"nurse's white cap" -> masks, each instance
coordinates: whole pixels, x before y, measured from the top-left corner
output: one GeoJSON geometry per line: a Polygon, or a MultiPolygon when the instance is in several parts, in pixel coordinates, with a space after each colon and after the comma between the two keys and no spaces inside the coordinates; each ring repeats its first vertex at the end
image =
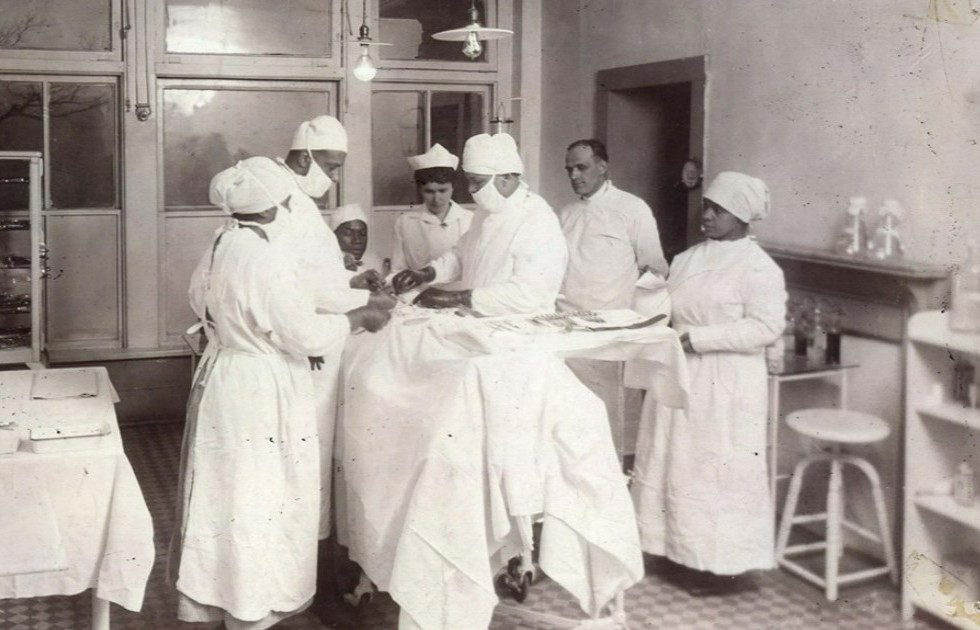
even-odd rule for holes
{"type": "Polygon", "coordinates": [[[273,160],[263,157],[253,157],[238,162],[236,165],[220,172],[213,177],[209,186],[209,201],[219,207],[227,214],[256,214],[282,203],[288,198],[294,185],[290,176],[273,160]]]}
{"type": "Polygon", "coordinates": [[[462,165],[462,169],[466,172],[479,175],[499,175],[512,173],[523,174],[523,164],[514,138],[505,133],[499,133],[492,135],[483,133],[469,138],[464,147],[462,165]]]}
{"type": "Polygon", "coordinates": [[[357,220],[368,223],[367,218],[362,208],[357,204],[347,204],[339,207],[331,213],[328,219],[328,223],[331,230],[335,231],[338,227],[344,223],[357,220]]]}
{"type": "Polygon", "coordinates": [[[322,115],[311,120],[301,123],[294,134],[290,150],[330,150],[348,153],[348,141],[346,132],[342,124],[334,116],[322,115]]]}
{"type": "Polygon", "coordinates": [[[414,171],[431,168],[449,168],[455,170],[459,163],[459,158],[451,153],[437,142],[426,153],[407,158],[410,168],[414,171]]]}

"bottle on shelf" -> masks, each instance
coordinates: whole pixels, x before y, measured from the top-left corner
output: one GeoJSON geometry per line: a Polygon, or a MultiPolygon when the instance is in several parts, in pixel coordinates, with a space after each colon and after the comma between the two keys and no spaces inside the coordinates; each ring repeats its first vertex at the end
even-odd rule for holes
{"type": "Polygon", "coordinates": [[[865,219],[868,204],[866,197],[851,197],[845,214],[844,221],[835,249],[839,255],[850,257],[860,257],[866,254],[867,240],[867,229],[865,219]]]}
{"type": "Polygon", "coordinates": [[[810,360],[824,361],[826,356],[827,346],[827,336],[824,319],[825,307],[819,300],[814,304],[811,314],[811,329],[807,355],[810,360]]]}
{"type": "Polygon", "coordinates": [[[968,257],[963,265],[953,271],[952,276],[952,302],[949,323],[950,328],[958,331],[973,332],[980,331],[980,244],[975,241],[970,244],[968,257]]]}
{"type": "Polygon", "coordinates": [[[841,360],[841,323],[843,311],[839,306],[828,311],[826,319],[826,346],[825,359],[828,364],[840,364],[841,360]]]}
{"type": "Polygon", "coordinates": [[[808,353],[808,349],[812,341],[810,322],[810,314],[805,301],[797,308],[795,313],[794,334],[794,354],[798,356],[806,357],[808,353]]]}

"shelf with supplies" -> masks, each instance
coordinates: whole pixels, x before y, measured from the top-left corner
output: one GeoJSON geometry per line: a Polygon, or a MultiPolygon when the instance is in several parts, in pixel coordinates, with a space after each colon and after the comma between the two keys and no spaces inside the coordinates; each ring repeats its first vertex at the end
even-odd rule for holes
{"type": "Polygon", "coordinates": [[[977,399],[978,375],[980,371],[980,333],[950,330],[948,312],[928,311],[910,317],[906,344],[905,477],[903,553],[905,573],[902,583],[902,614],[907,620],[918,610],[923,610],[956,627],[977,627],[971,617],[980,613],[980,508],[975,471],[980,469],[980,410],[977,399]]]}
{"type": "Polygon", "coordinates": [[[0,151],[0,364],[16,364],[41,365],[44,345],[43,324],[43,275],[44,263],[41,208],[43,165],[41,153],[26,151],[0,151]]]}

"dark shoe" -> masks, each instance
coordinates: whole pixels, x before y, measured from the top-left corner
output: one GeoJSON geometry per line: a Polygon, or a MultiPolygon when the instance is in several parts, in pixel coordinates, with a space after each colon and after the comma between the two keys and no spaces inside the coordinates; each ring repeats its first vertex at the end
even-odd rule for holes
{"type": "Polygon", "coordinates": [[[692,597],[703,597],[724,596],[757,590],[759,586],[748,576],[741,575],[725,576],[699,571],[688,577],[683,587],[692,597]]]}
{"type": "Polygon", "coordinates": [[[522,561],[521,556],[517,556],[509,560],[506,571],[497,576],[495,581],[495,585],[498,596],[502,597],[507,596],[511,597],[519,603],[523,603],[527,596],[534,577],[533,571],[521,571],[522,561]]]}

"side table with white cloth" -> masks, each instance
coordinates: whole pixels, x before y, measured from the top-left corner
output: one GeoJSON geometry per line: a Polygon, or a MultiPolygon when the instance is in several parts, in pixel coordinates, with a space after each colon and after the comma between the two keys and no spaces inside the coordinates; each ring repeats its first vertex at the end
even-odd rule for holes
{"type": "Polygon", "coordinates": [[[594,620],[644,575],[634,510],[613,444],[604,405],[569,370],[562,359],[570,356],[612,360],[647,359],[649,391],[670,406],[686,405],[687,376],[683,353],[675,332],[662,324],[637,327],[609,325],[622,313],[598,311],[596,319],[569,325],[557,315],[533,322],[530,317],[471,318],[407,307],[396,311],[387,329],[359,341],[345,359],[344,411],[340,433],[346,515],[337,514],[352,557],[379,588],[389,593],[402,609],[401,625],[432,630],[487,627],[497,601],[493,583],[494,573],[522,548],[512,516],[534,514],[542,521],[540,569],[575,596],[583,610],[594,620]]]}
{"type": "Polygon", "coordinates": [[[132,611],[141,610],[146,583],[155,558],[152,520],[132,468],[124,453],[114,410],[118,398],[104,367],[0,372],[0,427],[0,433],[16,432],[20,449],[0,457],[0,599],[72,595],[92,588],[92,629],[108,629],[110,601],[132,611]]]}

